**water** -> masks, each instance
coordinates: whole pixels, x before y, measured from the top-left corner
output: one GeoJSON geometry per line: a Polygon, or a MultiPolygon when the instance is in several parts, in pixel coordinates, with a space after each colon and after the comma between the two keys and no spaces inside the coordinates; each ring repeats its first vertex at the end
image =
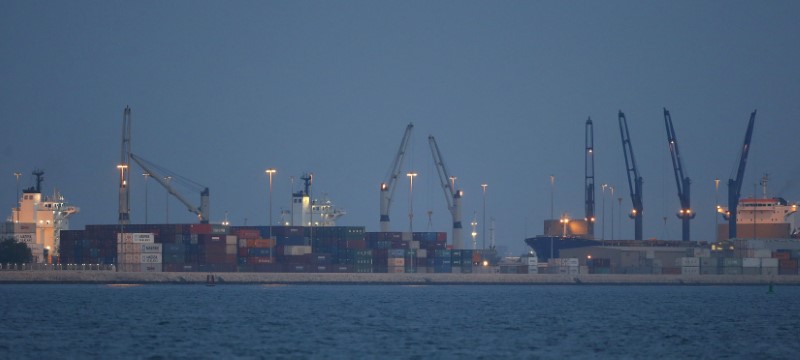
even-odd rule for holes
{"type": "Polygon", "coordinates": [[[796,358],[800,348],[800,287],[782,286],[769,295],[765,286],[485,286],[309,285],[268,286],[262,285],[144,285],[134,286],[90,285],[0,285],[0,358],[130,358],[153,359],[244,358],[248,359],[411,358],[523,359],[590,358],[796,358]]]}

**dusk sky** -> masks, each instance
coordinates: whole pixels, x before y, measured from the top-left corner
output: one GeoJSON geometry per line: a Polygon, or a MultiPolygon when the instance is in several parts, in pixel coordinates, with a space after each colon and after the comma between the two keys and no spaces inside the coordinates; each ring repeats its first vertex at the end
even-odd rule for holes
{"type": "MultiPolygon", "coordinates": [[[[0,197],[4,218],[16,202],[14,172],[23,172],[19,188],[32,186],[34,168],[45,170],[44,193],[57,190],[82,211],[71,219],[71,228],[117,223],[118,173],[123,108],[132,107],[132,152],[210,188],[212,222],[222,222],[226,212],[233,225],[268,225],[268,167],[278,169],[273,181],[274,216],[290,204],[290,176],[314,173],[314,196],[326,195],[348,213],[337,224],[379,230],[379,184],[385,180],[407,123],[415,125],[405,168],[420,173],[414,182],[414,231],[450,231],[450,218],[426,137],[434,134],[457,188],[464,190],[463,215],[467,235],[474,212],[482,222],[482,183],[487,183],[487,217],[496,218],[496,244],[517,253],[527,250],[523,238],[543,233],[543,221],[550,217],[550,174],[555,177],[554,212],[576,218],[584,217],[584,123],[589,116],[594,123],[597,236],[602,232],[603,199],[605,195],[605,238],[610,238],[612,197],[601,192],[600,183],[615,186],[614,198],[622,197],[622,229],[615,225],[615,238],[633,238],[633,221],[625,216],[631,207],[617,116],[619,109],[626,114],[635,155],[644,184],[644,238],[680,239],[679,206],[662,112],[665,106],[671,113],[686,173],[692,180],[693,206],[698,215],[692,222],[693,240],[713,239],[715,198],[726,205],[727,179],[733,177],[751,111],[758,110],[742,195],[751,197],[764,173],[769,173],[769,195],[800,201],[800,163],[797,159],[800,105],[800,2],[794,1],[236,1],[5,1],[0,2],[0,197]],[[428,228],[427,210],[432,210],[432,228],[428,228]],[[717,198],[713,179],[721,179],[717,198]]],[[[391,211],[393,231],[408,230],[409,182],[402,176],[391,211]]],[[[131,189],[133,223],[145,222],[144,177],[135,165],[131,189]]],[[[165,222],[165,190],[149,181],[149,223],[165,222]]],[[[171,198],[169,222],[193,223],[196,217],[171,198]]],[[[182,190],[188,199],[199,204],[199,193],[182,190]]]]}

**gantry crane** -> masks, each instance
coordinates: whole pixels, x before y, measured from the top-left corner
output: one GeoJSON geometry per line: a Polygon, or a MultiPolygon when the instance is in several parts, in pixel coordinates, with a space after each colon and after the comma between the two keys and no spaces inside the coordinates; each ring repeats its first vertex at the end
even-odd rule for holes
{"type": "Polygon", "coordinates": [[[390,223],[389,213],[394,193],[396,188],[396,184],[402,168],[407,146],[410,138],[413,127],[413,123],[408,123],[398,151],[395,156],[394,161],[385,181],[380,184],[380,228],[382,232],[386,232],[391,231],[389,227],[390,223]]]}
{"type": "Polygon", "coordinates": [[[621,109],[618,114],[618,118],[621,135],[627,175],[633,208],[628,217],[634,219],[635,227],[634,240],[642,240],[642,213],[643,209],[642,198],[642,188],[643,180],[638,171],[635,161],[633,150],[630,139],[626,118],[621,109]]]}
{"type": "Polygon", "coordinates": [[[187,207],[188,211],[197,215],[199,221],[204,224],[209,223],[209,189],[204,186],[166,170],[130,152],[129,156],[147,173],[161,185],[172,195],[187,207]],[[195,206],[174,189],[171,179],[180,180],[197,188],[201,189],[201,197],[200,206],[195,206]]]}
{"type": "Polygon", "coordinates": [[[454,177],[451,177],[447,171],[438,146],[434,137],[431,134],[428,138],[434,161],[446,199],[448,208],[452,216],[452,221],[453,225],[452,234],[453,239],[452,244],[454,249],[463,249],[462,241],[461,206],[461,199],[464,193],[460,190],[455,190],[454,177]]]}
{"type": "Polygon", "coordinates": [[[680,204],[681,208],[677,214],[677,217],[682,220],[682,241],[690,241],[690,220],[695,218],[696,214],[691,207],[691,194],[690,189],[691,185],[691,181],[689,177],[685,176],[674,129],[670,114],[668,110],[664,107],[664,117],[667,134],[667,138],[675,176],[680,204]]]}
{"type": "Polygon", "coordinates": [[[586,219],[589,235],[594,237],[595,211],[595,197],[594,170],[593,147],[593,124],[590,117],[588,118],[585,127],[585,144],[586,148],[585,153],[585,195],[586,219]]]}
{"type": "Polygon", "coordinates": [[[727,219],[729,223],[729,240],[737,237],[737,212],[738,204],[741,192],[742,182],[751,141],[756,113],[755,109],[751,114],[746,131],[744,142],[739,158],[736,179],[728,179],[728,208],[727,219]]]}

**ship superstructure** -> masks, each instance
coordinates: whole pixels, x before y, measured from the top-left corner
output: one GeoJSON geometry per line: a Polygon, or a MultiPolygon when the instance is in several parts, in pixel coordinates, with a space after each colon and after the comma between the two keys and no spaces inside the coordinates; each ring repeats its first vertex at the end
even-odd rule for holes
{"type": "Polygon", "coordinates": [[[52,257],[59,255],[60,231],[69,229],[69,217],[79,212],[79,208],[68,204],[63,196],[56,191],[50,196],[44,196],[41,191],[44,171],[37,170],[32,173],[36,178],[36,185],[24,190],[17,207],[13,208],[11,216],[6,221],[4,232],[5,236],[12,237],[18,242],[26,243],[31,250],[34,257],[34,262],[51,262],[52,257]]]}
{"type": "Polygon", "coordinates": [[[304,188],[301,190],[292,194],[291,222],[287,225],[284,219],[282,222],[286,225],[297,226],[336,226],[336,220],[340,217],[346,215],[345,211],[334,206],[331,201],[326,198],[321,201],[316,199],[312,200],[311,195],[313,176],[312,174],[304,174],[301,178],[304,182],[304,188]]]}

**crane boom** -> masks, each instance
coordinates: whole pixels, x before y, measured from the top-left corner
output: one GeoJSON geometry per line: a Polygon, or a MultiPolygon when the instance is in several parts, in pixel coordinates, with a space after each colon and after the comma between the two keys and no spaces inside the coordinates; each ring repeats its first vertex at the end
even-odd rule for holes
{"type": "Polygon", "coordinates": [[[131,153],[130,154],[130,158],[134,160],[139,166],[168,191],[168,193],[172,195],[187,207],[188,211],[197,215],[200,223],[209,223],[209,190],[206,186],[201,192],[201,203],[199,207],[193,205],[185,198],[181,194],[177,192],[171,184],[165,180],[163,175],[153,170],[154,166],[147,161],[131,153]]]}
{"type": "Polygon", "coordinates": [[[585,143],[586,147],[585,160],[585,192],[586,220],[588,228],[588,234],[592,236],[594,235],[595,212],[595,195],[594,172],[593,145],[593,124],[590,117],[588,118],[585,127],[585,143]]]}
{"type": "Polygon", "coordinates": [[[741,151],[737,169],[736,178],[728,180],[728,208],[729,214],[728,218],[729,224],[729,238],[732,239],[737,236],[737,231],[736,227],[737,219],[737,212],[738,204],[741,192],[742,183],[751,141],[754,126],[754,122],[757,110],[754,110],[751,114],[746,131],[743,146],[741,151]]]}
{"type": "Polygon", "coordinates": [[[672,161],[679,199],[681,208],[677,214],[677,217],[682,220],[682,241],[690,241],[690,222],[696,215],[691,208],[691,200],[690,193],[691,181],[689,177],[684,175],[684,171],[671,116],[668,110],[664,107],[664,117],[668,143],[672,161]]]}
{"type": "Polygon", "coordinates": [[[633,150],[630,139],[626,118],[621,109],[618,114],[618,118],[622,141],[623,150],[625,158],[627,176],[633,208],[629,217],[635,220],[635,232],[634,236],[635,240],[642,240],[642,213],[643,209],[642,198],[642,186],[643,180],[638,171],[635,161],[633,150]]]}
{"type": "Polygon", "coordinates": [[[433,157],[444,193],[448,208],[452,216],[453,228],[452,234],[453,238],[453,249],[462,249],[462,241],[461,232],[462,228],[461,219],[461,199],[464,192],[454,189],[454,181],[448,181],[455,178],[449,176],[437,143],[434,137],[431,134],[428,138],[433,157]]]}
{"type": "Polygon", "coordinates": [[[389,174],[384,182],[380,185],[380,227],[382,232],[388,232],[390,223],[389,214],[390,208],[396,187],[396,184],[403,164],[407,146],[413,129],[413,123],[409,123],[406,128],[404,135],[401,141],[400,146],[396,155],[389,174]]]}
{"type": "Polygon", "coordinates": [[[129,171],[129,156],[131,149],[131,109],[127,105],[123,113],[122,137],[121,150],[121,160],[117,167],[120,169],[119,206],[119,211],[118,220],[120,225],[130,224],[130,214],[129,171]]]}

